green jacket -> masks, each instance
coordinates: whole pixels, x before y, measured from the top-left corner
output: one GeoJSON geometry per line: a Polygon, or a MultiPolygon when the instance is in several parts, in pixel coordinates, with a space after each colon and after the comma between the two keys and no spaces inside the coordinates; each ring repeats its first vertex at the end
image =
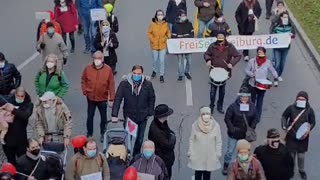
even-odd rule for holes
{"type": "Polygon", "coordinates": [[[62,98],[67,92],[69,88],[69,84],[64,72],[61,71],[61,73],[55,73],[51,78],[47,86],[46,83],[48,73],[46,71],[42,71],[38,73],[35,79],[35,86],[36,92],[38,96],[42,96],[45,92],[49,91],[54,92],[57,96],[62,98]]]}

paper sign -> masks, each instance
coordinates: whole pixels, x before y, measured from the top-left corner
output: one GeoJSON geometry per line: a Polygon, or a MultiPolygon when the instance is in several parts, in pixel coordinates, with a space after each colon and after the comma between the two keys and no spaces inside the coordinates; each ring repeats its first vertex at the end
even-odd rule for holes
{"type": "Polygon", "coordinates": [[[132,136],[136,138],[137,136],[138,125],[129,118],[127,118],[127,122],[126,127],[127,132],[132,136]]]}
{"type": "Polygon", "coordinates": [[[49,20],[50,20],[50,14],[47,12],[35,12],[35,18],[39,20],[44,20],[42,19],[49,20]]]}
{"type": "Polygon", "coordinates": [[[97,172],[97,173],[88,174],[88,175],[81,176],[81,180],[103,180],[102,175],[102,173],[101,172],[97,172]]]}
{"type": "Polygon", "coordinates": [[[141,180],[155,180],[155,176],[153,175],[142,173],[138,173],[138,179],[141,180]]]}
{"type": "Polygon", "coordinates": [[[106,16],[107,17],[105,9],[101,8],[97,9],[92,9],[90,10],[91,20],[93,21],[97,21],[106,20],[106,16]]]}
{"type": "Polygon", "coordinates": [[[246,104],[240,103],[240,111],[247,111],[245,112],[249,111],[249,104],[246,104]]]}

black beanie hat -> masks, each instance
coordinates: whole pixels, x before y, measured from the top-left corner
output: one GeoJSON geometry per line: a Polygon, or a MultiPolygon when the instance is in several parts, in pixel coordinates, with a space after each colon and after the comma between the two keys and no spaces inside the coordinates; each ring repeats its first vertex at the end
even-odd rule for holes
{"type": "Polygon", "coordinates": [[[5,56],[1,51],[0,53],[0,61],[1,61],[5,60],[5,56]]]}
{"type": "Polygon", "coordinates": [[[267,131],[267,138],[272,138],[270,139],[275,138],[279,138],[280,136],[280,134],[278,130],[274,128],[270,129],[267,131]]]}

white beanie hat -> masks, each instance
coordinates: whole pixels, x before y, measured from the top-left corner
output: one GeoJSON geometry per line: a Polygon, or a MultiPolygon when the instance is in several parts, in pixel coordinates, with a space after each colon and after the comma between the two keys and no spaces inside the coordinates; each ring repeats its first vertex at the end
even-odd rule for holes
{"type": "Polygon", "coordinates": [[[205,107],[201,107],[200,110],[200,114],[211,114],[211,108],[204,106],[205,107]]]}

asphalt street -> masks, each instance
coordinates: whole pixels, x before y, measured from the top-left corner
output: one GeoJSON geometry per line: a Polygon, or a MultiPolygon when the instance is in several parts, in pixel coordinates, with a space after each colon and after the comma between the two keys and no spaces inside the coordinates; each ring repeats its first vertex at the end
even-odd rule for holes
{"type": "MultiPolygon", "coordinates": [[[[166,65],[165,84],[160,84],[158,79],[152,80],[156,93],[156,104],[165,103],[172,107],[175,112],[170,119],[169,124],[178,137],[176,148],[176,159],[173,171],[173,180],[191,179],[193,171],[187,167],[187,154],[191,125],[196,120],[200,106],[209,104],[209,95],[208,72],[201,53],[192,55],[191,71],[193,79],[191,83],[193,106],[187,106],[186,82],[177,82],[177,57],[170,55],[166,57],[166,65]]],[[[265,98],[262,119],[257,127],[258,139],[254,146],[263,143],[268,129],[274,127],[280,129],[280,121],[281,115],[285,108],[293,102],[298,91],[305,90],[309,93],[310,102],[316,113],[316,118],[320,117],[319,109],[320,105],[320,74],[298,36],[293,41],[283,76],[284,81],[280,83],[279,88],[274,88],[267,92],[265,98]]],[[[142,64],[145,68],[145,74],[151,75],[152,57],[146,33],[156,9],[166,9],[167,0],[145,0],[131,1],[117,0],[115,13],[119,18],[120,30],[117,35],[120,42],[120,46],[117,51],[118,55],[118,73],[116,77],[117,84],[121,81],[121,77],[129,72],[134,64],[142,64]]],[[[0,2],[0,51],[4,52],[8,60],[18,65],[35,53],[36,30],[39,21],[34,19],[34,12],[52,9],[53,1],[28,0],[30,1],[9,0],[0,2]]],[[[86,100],[81,91],[80,84],[80,79],[82,71],[86,65],[92,62],[90,56],[82,53],[84,46],[83,36],[77,36],[76,41],[76,52],[70,55],[68,63],[65,67],[66,74],[70,82],[70,88],[65,100],[73,115],[74,124],[73,129],[73,135],[86,134],[86,100]]],[[[306,170],[311,180],[316,180],[320,175],[320,157],[317,152],[320,152],[320,146],[317,140],[320,135],[318,124],[311,134],[311,142],[306,158],[306,170]]],[[[244,69],[247,63],[242,60],[234,69],[233,76],[228,82],[225,100],[225,108],[235,100],[237,92],[244,77],[244,69]]],[[[35,75],[39,70],[41,62],[41,55],[21,70],[23,84],[35,100],[34,81],[35,75]]],[[[225,1],[225,16],[233,31],[233,35],[237,33],[234,13],[240,1],[225,1]]],[[[259,21],[261,31],[256,34],[264,34],[268,32],[270,22],[264,19],[265,10],[264,1],[260,1],[263,8],[263,14],[259,21]]],[[[214,114],[215,119],[220,123],[222,130],[224,149],[226,145],[226,127],[223,120],[225,116],[218,114],[214,114]]],[[[188,0],[188,17],[193,20],[195,8],[192,0],[188,0]]],[[[225,180],[220,171],[214,172],[211,179],[225,180]]],[[[98,139],[99,120],[98,113],[96,113],[95,124],[95,134],[98,139]]],[[[251,58],[255,51],[251,51],[251,58]]],[[[299,179],[298,172],[295,179],[299,179]]],[[[271,50],[267,52],[271,55],[271,50]]]]}

